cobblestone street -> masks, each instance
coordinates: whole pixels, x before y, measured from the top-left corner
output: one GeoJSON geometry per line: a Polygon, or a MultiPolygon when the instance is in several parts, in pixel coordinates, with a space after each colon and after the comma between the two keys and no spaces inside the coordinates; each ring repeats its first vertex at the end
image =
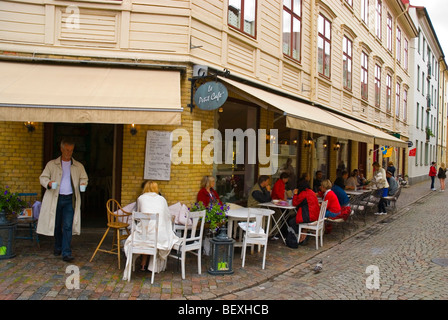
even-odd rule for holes
{"type": "Polygon", "coordinates": [[[353,300],[376,299],[398,300],[415,299],[448,300],[448,217],[447,210],[448,206],[446,194],[441,192],[433,192],[423,200],[418,201],[415,205],[401,213],[387,218],[379,223],[342,243],[293,268],[287,272],[271,280],[254,287],[222,298],[227,299],[347,299],[353,300]],[[373,284],[371,275],[375,266],[379,272],[379,287],[370,289],[366,283],[373,284]],[[311,270],[319,260],[323,260],[323,271],[317,274],[311,270]]]}
{"type": "Polygon", "coordinates": [[[182,280],[179,267],[173,258],[169,260],[166,271],[156,274],[152,285],[150,272],[133,272],[131,282],[122,280],[125,257],[123,253],[121,266],[118,270],[116,256],[100,252],[91,263],[90,258],[105,229],[84,229],[81,236],[73,237],[73,248],[75,261],[69,264],[53,254],[53,238],[41,237],[40,247],[27,240],[17,241],[16,257],[0,261],[0,300],[205,300],[218,299],[222,301],[239,300],[281,300],[292,299],[313,300],[342,299],[353,300],[448,299],[448,267],[446,267],[448,255],[447,193],[431,191],[425,182],[404,189],[397,203],[397,212],[380,217],[368,214],[365,227],[362,218],[356,220],[358,227],[342,234],[340,227],[334,227],[332,233],[324,235],[324,246],[316,250],[314,240],[296,249],[287,248],[281,240],[269,241],[265,269],[261,269],[262,253],[247,254],[245,268],[241,267],[240,248],[235,249],[233,274],[222,276],[211,275],[207,272],[208,256],[202,256],[202,274],[197,273],[196,257],[191,255],[186,264],[186,279],[182,280]],[[75,267],[79,272],[79,288],[70,288],[67,284],[72,274],[68,267],[75,267]],[[315,275],[311,269],[322,258],[324,271],[315,275]],[[379,289],[368,289],[365,283],[376,284],[372,280],[375,275],[379,276],[379,289]],[[370,272],[377,270],[378,274],[370,272]]]}

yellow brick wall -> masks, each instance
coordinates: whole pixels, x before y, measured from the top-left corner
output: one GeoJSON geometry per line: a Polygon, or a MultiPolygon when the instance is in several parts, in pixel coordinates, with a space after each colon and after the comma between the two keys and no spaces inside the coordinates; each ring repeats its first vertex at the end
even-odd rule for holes
{"type": "Polygon", "coordinates": [[[8,185],[12,192],[37,192],[41,197],[41,187],[39,181],[39,177],[42,171],[43,157],[43,123],[35,123],[35,132],[29,132],[22,122],[0,122],[0,186],[3,188],[8,185]]]}
{"type": "MultiPolygon", "coordinates": [[[[193,112],[186,106],[190,103],[190,83],[185,75],[182,80],[181,93],[183,110],[182,117],[182,122],[180,126],[150,126],[136,125],[138,132],[134,137],[129,133],[130,125],[125,125],[123,129],[123,162],[121,200],[124,205],[133,202],[142,193],[141,185],[144,180],[144,170],[146,139],[146,130],[172,131],[177,128],[181,128],[187,130],[190,135],[190,164],[171,164],[171,181],[157,181],[160,191],[170,205],[179,201],[189,205],[195,202],[197,193],[200,187],[200,181],[204,175],[211,175],[213,170],[213,165],[199,164],[193,164],[193,121],[201,121],[201,137],[205,130],[214,127],[214,111],[204,111],[194,107],[193,112]]],[[[202,153],[204,147],[210,143],[202,140],[201,149],[197,151],[202,153]]],[[[186,73],[191,75],[191,69],[186,73]]],[[[174,141],[173,146],[178,142],[174,141]]]]}

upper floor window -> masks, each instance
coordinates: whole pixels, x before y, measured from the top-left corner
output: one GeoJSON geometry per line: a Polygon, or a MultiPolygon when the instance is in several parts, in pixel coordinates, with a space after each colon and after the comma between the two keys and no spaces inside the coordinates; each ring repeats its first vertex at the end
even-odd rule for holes
{"type": "Polygon", "coordinates": [[[228,13],[228,24],[233,27],[244,33],[249,35],[255,38],[256,20],[256,10],[257,0],[229,0],[228,13]]]}
{"type": "Polygon", "coordinates": [[[301,57],[301,0],[284,0],[283,3],[283,53],[288,56],[296,60],[300,61],[301,57]]]}
{"type": "Polygon", "coordinates": [[[407,121],[407,99],[408,91],[406,90],[404,90],[403,95],[403,117],[404,121],[407,121]]]}
{"type": "Polygon", "coordinates": [[[404,69],[407,70],[408,70],[409,66],[409,47],[408,40],[406,39],[404,39],[404,69]]]}
{"type": "Polygon", "coordinates": [[[382,38],[382,1],[380,0],[376,0],[376,5],[375,24],[375,32],[376,36],[380,39],[382,38]]]}
{"type": "Polygon", "coordinates": [[[361,55],[361,98],[367,100],[368,98],[368,55],[364,52],[362,52],[361,55]]]}
{"type": "Polygon", "coordinates": [[[375,66],[375,104],[378,108],[380,106],[381,100],[381,68],[377,63],[375,66]]]}
{"type": "Polygon", "coordinates": [[[396,112],[396,117],[399,118],[400,112],[400,83],[397,82],[396,87],[396,104],[395,108],[396,112]]]}
{"type": "Polygon", "coordinates": [[[330,79],[331,53],[331,22],[326,18],[320,14],[318,18],[318,73],[330,79]]]}
{"type": "Polygon", "coordinates": [[[389,114],[391,111],[391,92],[392,94],[391,87],[391,83],[392,79],[391,75],[388,74],[386,77],[386,110],[389,114]]]}
{"type": "Polygon", "coordinates": [[[389,13],[387,17],[387,48],[391,53],[392,51],[392,18],[389,13]]]}
{"type": "Polygon", "coordinates": [[[352,41],[345,36],[343,38],[343,86],[345,89],[352,90],[352,62],[353,58],[352,53],[353,45],[352,41]]]}
{"type": "Polygon", "coordinates": [[[367,26],[368,24],[369,26],[368,20],[369,22],[369,0],[361,0],[361,18],[367,26]]]}
{"type": "Polygon", "coordinates": [[[398,26],[396,32],[397,32],[396,37],[396,58],[398,62],[401,62],[401,30],[398,26]]]}

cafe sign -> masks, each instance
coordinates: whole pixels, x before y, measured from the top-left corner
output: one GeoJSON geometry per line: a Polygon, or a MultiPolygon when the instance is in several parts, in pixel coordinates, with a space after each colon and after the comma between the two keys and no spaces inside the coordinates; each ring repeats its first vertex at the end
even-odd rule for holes
{"type": "Polygon", "coordinates": [[[213,110],[217,109],[223,105],[226,101],[228,97],[228,92],[226,87],[220,82],[215,81],[211,81],[201,85],[196,91],[194,95],[194,101],[196,105],[202,110],[213,110]]]}

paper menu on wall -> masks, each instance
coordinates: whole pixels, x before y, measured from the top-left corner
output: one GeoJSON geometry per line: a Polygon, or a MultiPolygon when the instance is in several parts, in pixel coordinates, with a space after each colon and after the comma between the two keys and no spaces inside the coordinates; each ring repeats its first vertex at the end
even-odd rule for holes
{"type": "Polygon", "coordinates": [[[170,137],[172,132],[166,131],[154,131],[151,130],[147,131],[145,156],[144,179],[147,180],[170,180],[171,160],[171,145],[172,143],[170,137]]]}

